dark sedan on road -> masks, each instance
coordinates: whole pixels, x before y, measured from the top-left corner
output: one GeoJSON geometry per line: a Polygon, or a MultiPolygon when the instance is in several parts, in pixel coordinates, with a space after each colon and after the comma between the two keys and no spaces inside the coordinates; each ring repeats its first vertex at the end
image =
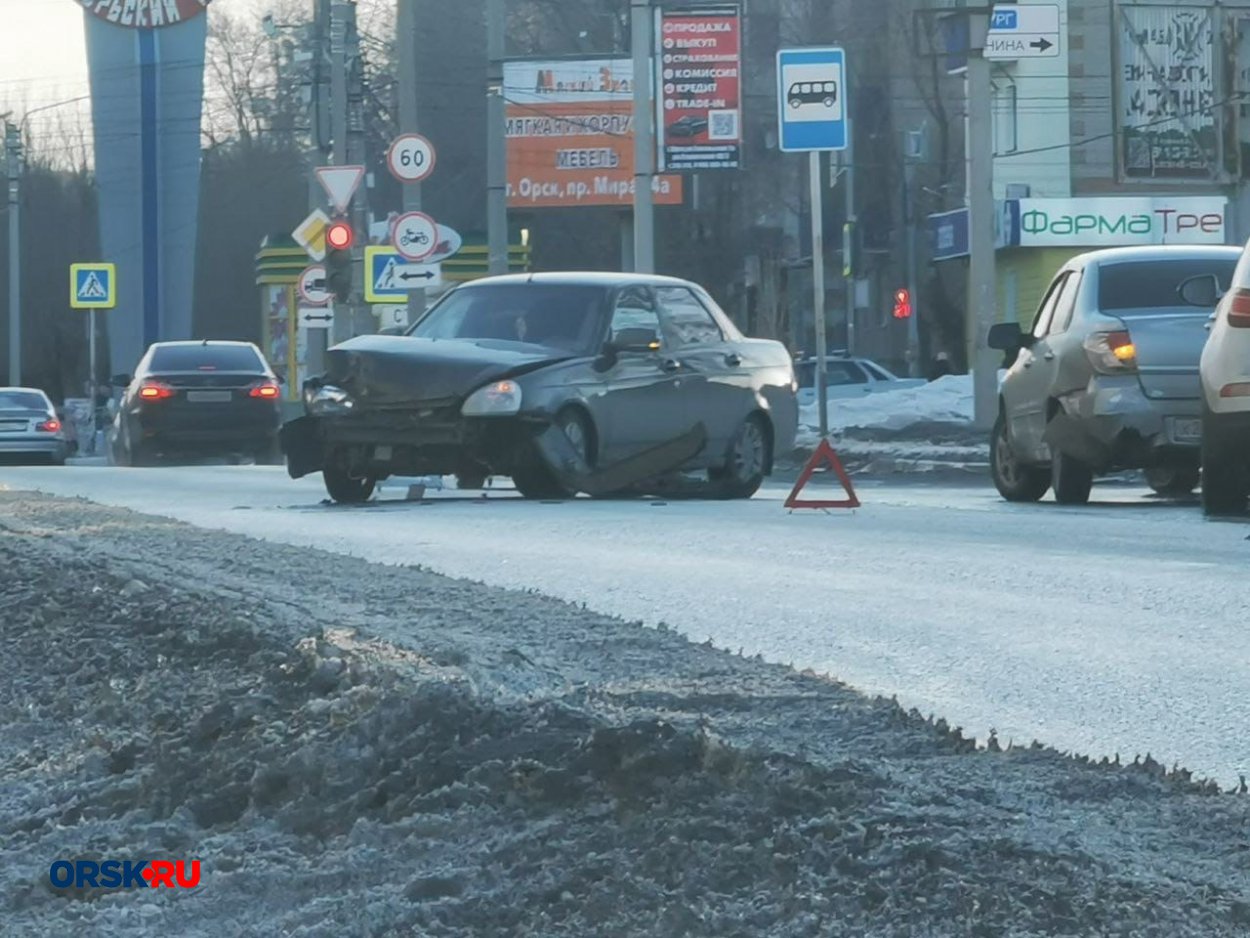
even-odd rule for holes
{"type": "Polygon", "coordinates": [[[790,355],[780,342],[745,338],[701,286],[686,281],[654,276],[579,273],[499,276],[453,289],[403,335],[361,336],[329,349],[326,373],[305,383],[305,415],[282,429],[288,469],[294,479],[321,470],[329,494],[339,503],[368,500],[377,482],[391,475],[458,475],[463,488],[479,487],[488,475],[510,476],[522,496],[563,499],[579,491],[597,494],[638,490],[659,479],[697,472],[715,497],[751,497],[771,470],[774,455],[792,448],[797,426],[796,382],[790,355]]]}
{"type": "Polygon", "coordinates": [[[281,453],[278,443],[281,389],[276,376],[254,343],[208,340],[155,343],[148,349],[133,375],[115,376],[114,385],[126,387],[110,432],[111,455],[118,465],[149,465],[163,457],[213,456],[250,457],[258,462],[281,463],[281,453]]]}
{"type": "Polygon", "coordinates": [[[0,456],[25,459],[34,458],[43,459],[57,465],[63,464],[68,454],[69,447],[64,428],[51,401],[42,390],[22,387],[0,387],[0,456]]]}

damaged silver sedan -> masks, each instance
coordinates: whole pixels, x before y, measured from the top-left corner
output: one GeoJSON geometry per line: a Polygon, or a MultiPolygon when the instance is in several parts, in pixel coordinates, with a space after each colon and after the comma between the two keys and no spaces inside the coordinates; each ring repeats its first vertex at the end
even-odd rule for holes
{"type": "Polygon", "coordinates": [[[479,488],[488,476],[509,476],[524,497],[544,499],[662,491],[695,473],[695,493],[724,498],[750,498],[772,470],[774,455],[792,449],[797,428],[796,381],[790,354],[780,342],[745,338],[702,287],[683,280],[653,276],[583,273],[515,275],[484,279],[454,289],[403,334],[357,337],[328,350],[326,373],[304,384],[305,415],[285,425],[281,436],[290,476],[296,479],[320,470],[331,498],[340,503],[363,502],[387,476],[457,475],[461,488],[479,488]]]}

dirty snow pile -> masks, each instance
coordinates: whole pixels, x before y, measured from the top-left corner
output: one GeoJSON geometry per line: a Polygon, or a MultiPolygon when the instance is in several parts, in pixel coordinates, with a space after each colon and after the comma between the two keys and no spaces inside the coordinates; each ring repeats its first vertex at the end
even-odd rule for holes
{"type": "Polygon", "coordinates": [[[234,536],[74,501],[0,491],[0,724],[0,930],[4,935],[575,936],[932,936],[1073,934],[1207,936],[1243,935],[1250,920],[1250,874],[1243,857],[1250,801],[1148,761],[1122,767],[1089,764],[1034,745],[980,749],[960,731],[814,675],[801,675],[543,598],[234,536]],[[48,868],[55,859],[200,859],[201,885],[189,891],[52,888],[48,868]]]}
{"type": "MultiPolygon", "coordinates": [[[[843,399],[830,399],[828,403],[828,417],[831,430],[862,429],[901,430],[916,424],[929,423],[967,425],[972,423],[974,414],[972,375],[948,375],[923,385],[865,395],[861,398],[843,399]]],[[[819,425],[818,404],[814,401],[800,408],[800,427],[815,430],[819,425]]]]}

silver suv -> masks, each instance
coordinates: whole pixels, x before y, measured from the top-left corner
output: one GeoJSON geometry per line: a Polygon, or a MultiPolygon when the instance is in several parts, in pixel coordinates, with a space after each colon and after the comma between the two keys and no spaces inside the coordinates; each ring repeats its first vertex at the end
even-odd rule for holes
{"type": "Polygon", "coordinates": [[[1198,370],[1209,312],[1197,309],[1180,296],[1180,286],[1195,276],[1212,275],[1227,289],[1241,249],[1222,246],[1154,246],[1098,250],[1075,256],[1061,268],[1049,286],[1028,334],[1013,322],[994,326],[988,344],[1014,358],[1000,390],[1000,407],[991,442],[991,469],[997,489],[1009,501],[1037,501],[1052,487],[1057,503],[1085,504],[1095,475],[1128,469],[1146,469],[1148,482],[1160,494],[1179,495],[1192,491],[1199,481],[1202,399],[1198,370]]]}

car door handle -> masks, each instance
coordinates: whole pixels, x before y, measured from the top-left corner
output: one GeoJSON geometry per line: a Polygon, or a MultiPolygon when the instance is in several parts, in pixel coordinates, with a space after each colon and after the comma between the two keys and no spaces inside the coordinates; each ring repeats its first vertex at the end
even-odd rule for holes
{"type": "Polygon", "coordinates": [[[1055,354],[1052,352],[1048,352],[1043,355],[1043,358],[1047,361],[1053,361],[1055,358],[1055,354]]]}
{"type": "Polygon", "coordinates": [[[681,362],[675,359],[664,359],[661,364],[662,369],[667,372],[678,372],[682,367],[681,362]]]}
{"type": "Polygon", "coordinates": [[[742,363],[742,359],[740,355],[734,352],[731,352],[725,355],[725,360],[726,364],[732,367],[739,367],[742,363]]]}

